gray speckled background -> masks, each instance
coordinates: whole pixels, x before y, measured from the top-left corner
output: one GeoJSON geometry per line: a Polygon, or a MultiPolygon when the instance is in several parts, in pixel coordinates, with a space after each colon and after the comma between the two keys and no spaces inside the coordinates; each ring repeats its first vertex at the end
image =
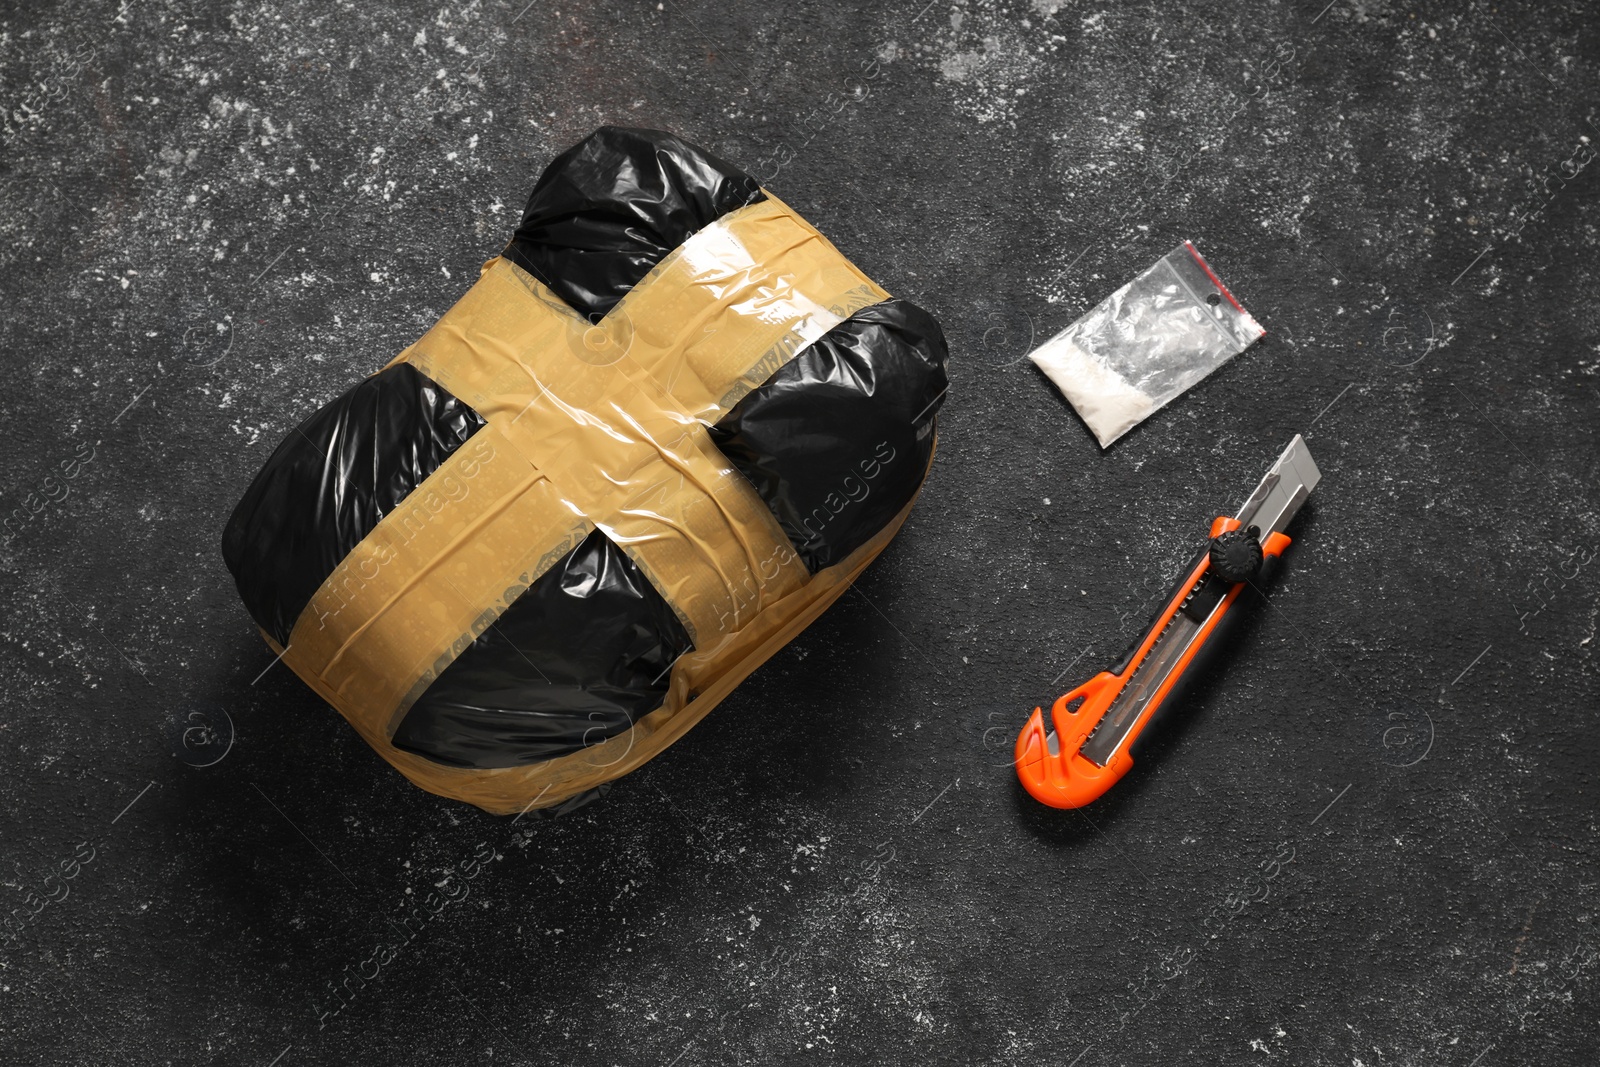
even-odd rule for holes
{"type": "Polygon", "coordinates": [[[1477,1066],[1595,1063],[1600,986],[1595,736],[1600,368],[1594,144],[1600,44],[1585,3],[926,3],[397,3],[8,4],[0,18],[0,403],[3,599],[0,603],[0,1062],[23,1064],[1242,1064],[1477,1066]],[[243,487],[284,432],[424,331],[504,241],[536,174],[555,153],[605,121],[673,129],[759,174],[883,284],[937,312],[951,338],[953,379],[935,471],[905,532],[852,592],[681,743],[594,805],[556,821],[499,820],[408,786],[261,646],[218,555],[219,529],[243,487]],[[1047,811],[1020,794],[1006,761],[1024,714],[1116,656],[1214,513],[1230,511],[1294,432],[1304,432],[1325,474],[1274,595],[1239,632],[1240,648],[1126,781],[1084,813],[1047,811]],[[1023,354],[1185,237],[1193,239],[1270,332],[1264,340],[1104,454],[1023,354]],[[183,727],[215,730],[214,747],[173,746],[183,727]]]}

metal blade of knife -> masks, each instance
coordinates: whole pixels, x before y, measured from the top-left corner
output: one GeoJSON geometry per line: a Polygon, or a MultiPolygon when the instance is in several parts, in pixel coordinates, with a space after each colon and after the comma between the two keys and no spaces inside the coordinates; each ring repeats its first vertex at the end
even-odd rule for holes
{"type": "Polygon", "coordinates": [[[1270,469],[1236,516],[1242,527],[1257,526],[1260,530],[1263,544],[1271,533],[1284,530],[1319,482],[1321,475],[1301,435],[1297,434],[1270,469]]]}

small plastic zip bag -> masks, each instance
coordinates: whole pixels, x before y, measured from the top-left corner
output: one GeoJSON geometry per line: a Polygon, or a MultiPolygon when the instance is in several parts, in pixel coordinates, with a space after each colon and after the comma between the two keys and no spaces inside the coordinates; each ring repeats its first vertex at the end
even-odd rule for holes
{"type": "Polygon", "coordinates": [[[1249,346],[1266,332],[1225,287],[1193,245],[1187,240],[1029,355],[1059,388],[1104,448],[1249,346]]]}

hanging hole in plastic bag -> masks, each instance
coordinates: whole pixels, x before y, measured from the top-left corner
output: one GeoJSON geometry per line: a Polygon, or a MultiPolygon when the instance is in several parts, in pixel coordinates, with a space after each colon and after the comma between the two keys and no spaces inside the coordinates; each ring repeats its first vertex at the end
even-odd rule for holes
{"type": "Polygon", "coordinates": [[[1060,389],[1104,449],[1250,345],[1265,332],[1215,274],[1190,241],[1184,242],[1029,355],[1060,389]]]}

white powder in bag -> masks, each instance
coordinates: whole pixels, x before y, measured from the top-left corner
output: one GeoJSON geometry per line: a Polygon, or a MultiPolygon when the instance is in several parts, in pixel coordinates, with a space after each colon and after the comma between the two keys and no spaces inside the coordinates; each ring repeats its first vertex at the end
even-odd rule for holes
{"type": "Polygon", "coordinates": [[[1030,354],[1029,358],[1055,383],[1096,437],[1101,447],[1105,448],[1150,414],[1155,406],[1153,399],[1076,345],[1064,333],[1051,339],[1030,354]]]}

